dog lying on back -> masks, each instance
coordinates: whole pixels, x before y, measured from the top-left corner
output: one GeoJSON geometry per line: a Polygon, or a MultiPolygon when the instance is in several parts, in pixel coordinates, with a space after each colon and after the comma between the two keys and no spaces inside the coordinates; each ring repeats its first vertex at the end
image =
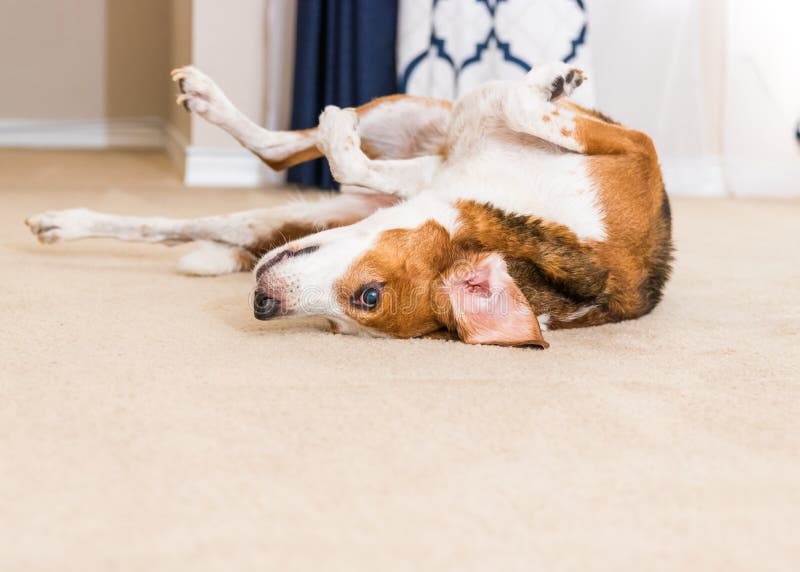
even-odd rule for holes
{"type": "Polygon", "coordinates": [[[210,275],[255,269],[254,315],[262,320],[291,315],[327,316],[334,331],[405,338],[445,334],[471,344],[528,345],[547,347],[542,330],[596,325],[644,316],[658,303],[670,272],[672,246],[670,209],[654,146],[648,137],[565,100],[585,79],[582,72],[563,63],[538,67],[522,80],[488,83],[457,101],[400,95],[381,98],[354,109],[325,108],[315,129],[287,132],[267,131],[246,118],[211,79],[191,66],[173,71],[182,93],[177,102],[228,132],[277,171],[325,155],[342,192],[331,199],[186,220],[117,216],[80,209],[42,213],[25,221],[41,242],[93,237],[165,243],[208,241],[216,245],[188,254],[178,265],[185,273],[210,275]]]}

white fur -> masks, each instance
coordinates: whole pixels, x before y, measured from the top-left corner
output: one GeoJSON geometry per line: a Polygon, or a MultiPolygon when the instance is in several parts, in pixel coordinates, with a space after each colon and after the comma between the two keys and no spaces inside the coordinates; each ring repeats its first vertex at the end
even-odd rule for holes
{"type": "Polygon", "coordinates": [[[576,320],[583,317],[593,310],[598,307],[595,305],[591,305],[589,306],[585,306],[559,319],[563,322],[568,322],[576,320]]]}
{"type": "Polygon", "coordinates": [[[360,136],[369,139],[371,146],[386,160],[435,155],[440,152],[440,144],[448,128],[451,112],[449,106],[442,105],[439,100],[431,100],[428,105],[421,105],[419,99],[402,98],[391,101],[386,101],[369,109],[360,117],[358,128],[360,136]]]}
{"type": "Polygon", "coordinates": [[[361,142],[358,130],[359,119],[354,109],[343,109],[333,106],[327,106],[319,118],[318,146],[328,158],[330,167],[335,179],[343,184],[352,184],[378,191],[404,197],[412,196],[430,186],[431,181],[441,166],[442,160],[439,155],[432,155],[400,160],[370,160],[361,149],[361,142]]]}
{"type": "Polygon", "coordinates": [[[175,243],[197,240],[205,240],[221,242],[231,245],[246,245],[253,242],[255,235],[249,223],[256,219],[253,212],[236,213],[231,215],[206,217],[195,219],[174,219],[159,217],[122,216],[96,212],[83,208],[60,211],[50,211],[30,217],[26,222],[41,242],[50,243],[62,240],[72,240],[84,238],[112,238],[131,241],[175,243]]]}
{"type": "Polygon", "coordinates": [[[538,316],[537,317],[541,332],[545,332],[549,330],[549,325],[551,318],[550,313],[546,313],[538,316]]]}
{"type": "MultiPolygon", "coordinates": [[[[558,108],[546,99],[546,89],[533,81],[542,81],[549,90],[553,77],[538,71],[540,80],[529,75],[524,82],[494,82],[474,91],[456,104],[447,135],[450,152],[446,162],[436,156],[397,161],[370,161],[361,150],[357,128],[358,120],[354,112],[329,106],[320,117],[320,146],[328,158],[337,181],[407,197],[423,192],[449,202],[465,199],[487,202],[510,212],[537,217],[566,226],[582,240],[606,240],[606,229],[595,183],[589,174],[587,159],[578,153],[564,150],[581,151],[581,146],[572,135],[575,131],[574,113],[558,108]],[[540,141],[523,144],[508,133],[509,129],[536,136],[540,141]]],[[[564,85],[568,93],[574,88],[574,83],[564,85]]]]}
{"type": "Polygon", "coordinates": [[[184,274],[198,276],[213,276],[237,272],[243,270],[242,257],[252,256],[241,248],[228,246],[218,243],[201,241],[199,247],[181,258],[177,266],[178,271],[184,274]]]}

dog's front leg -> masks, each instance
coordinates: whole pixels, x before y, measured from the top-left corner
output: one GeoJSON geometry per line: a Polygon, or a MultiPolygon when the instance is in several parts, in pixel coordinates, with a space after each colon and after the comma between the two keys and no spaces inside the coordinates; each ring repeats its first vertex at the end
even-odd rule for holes
{"type": "Polygon", "coordinates": [[[43,243],[90,238],[112,238],[129,241],[173,244],[198,240],[205,240],[243,246],[253,241],[254,233],[247,225],[248,213],[239,213],[232,215],[206,217],[194,219],[178,219],[158,217],[123,216],[97,212],[84,208],[78,208],[59,211],[49,211],[30,217],[25,221],[39,241],[43,243]]]}
{"type": "Polygon", "coordinates": [[[209,122],[223,129],[275,170],[281,170],[292,164],[318,156],[315,146],[316,136],[314,130],[292,131],[272,131],[258,125],[251,120],[234,105],[219,86],[208,76],[193,66],[186,66],[172,71],[172,79],[178,83],[181,94],[177,99],[177,103],[183,105],[186,109],[199,115],[209,122]]]}
{"type": "Polygon", "coordinates": [[[403,197],[413,196],[428,187],[442,162],[442,158],[437,155],[424,156],[410,159],[392,160],[370,160],[362,150],[357,127],[359,120],[355,110],[328,106],[320,116],[318,131],[318,147],[326,155],[334,178],[341,184],[359,187],[403,197]]]}
{"type": "Polygon", "coordinates": [[[29,217],[26,221],[32,232],[43,243],[90,238],[112,238],[129,241],[170,244],[198,241],[216,243],[215,247],[205,247],[184,257],[178,266],[181,271],[191,274],[218,274],[250,269],[260,255],[281,244],[324,229],[350,224],[372,214],[376,209],[392,205],[397,199],[388,195],[344,193],[331,198],[314,201],[296,201],[281,206],[241,212],[227,215],[185,219],[157,217],[123,216],[96,212],[83,208],[47,212],[29,217]]]}

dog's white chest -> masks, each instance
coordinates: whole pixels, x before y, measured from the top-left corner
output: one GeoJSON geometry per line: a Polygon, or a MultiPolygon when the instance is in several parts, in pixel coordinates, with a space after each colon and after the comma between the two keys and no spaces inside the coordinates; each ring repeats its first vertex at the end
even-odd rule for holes
{"type": "Polygon", "coordinates": [[[434,180],[436,192],[446,196],[448,200],[465,199],[491,203],[498,208],[520,214],[534,216],[569,227],[581,240],[604,240],[606,235],[603,212],[599,200],[596,185],[589,175],[586,157],[569,153],[555,153],[543,150],[520,149],[513,146],[498,145],[483,148],[480,152],[448,163],[434,180]]]}

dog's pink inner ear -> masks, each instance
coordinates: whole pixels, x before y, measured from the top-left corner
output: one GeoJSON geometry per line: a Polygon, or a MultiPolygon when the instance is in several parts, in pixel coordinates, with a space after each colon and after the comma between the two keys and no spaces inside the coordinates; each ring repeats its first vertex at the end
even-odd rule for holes
{"type": "Polygon", "coordinates": [[[464,342],[472,344],[487,344],[516,346],[533,345],[545,348],[549,345],[543,338],[539,323],[534,312],[522,293],[508,273],[505,261],[499,254],[481,255],[453,271],[445,282],[459,335],[464,342]]]}

